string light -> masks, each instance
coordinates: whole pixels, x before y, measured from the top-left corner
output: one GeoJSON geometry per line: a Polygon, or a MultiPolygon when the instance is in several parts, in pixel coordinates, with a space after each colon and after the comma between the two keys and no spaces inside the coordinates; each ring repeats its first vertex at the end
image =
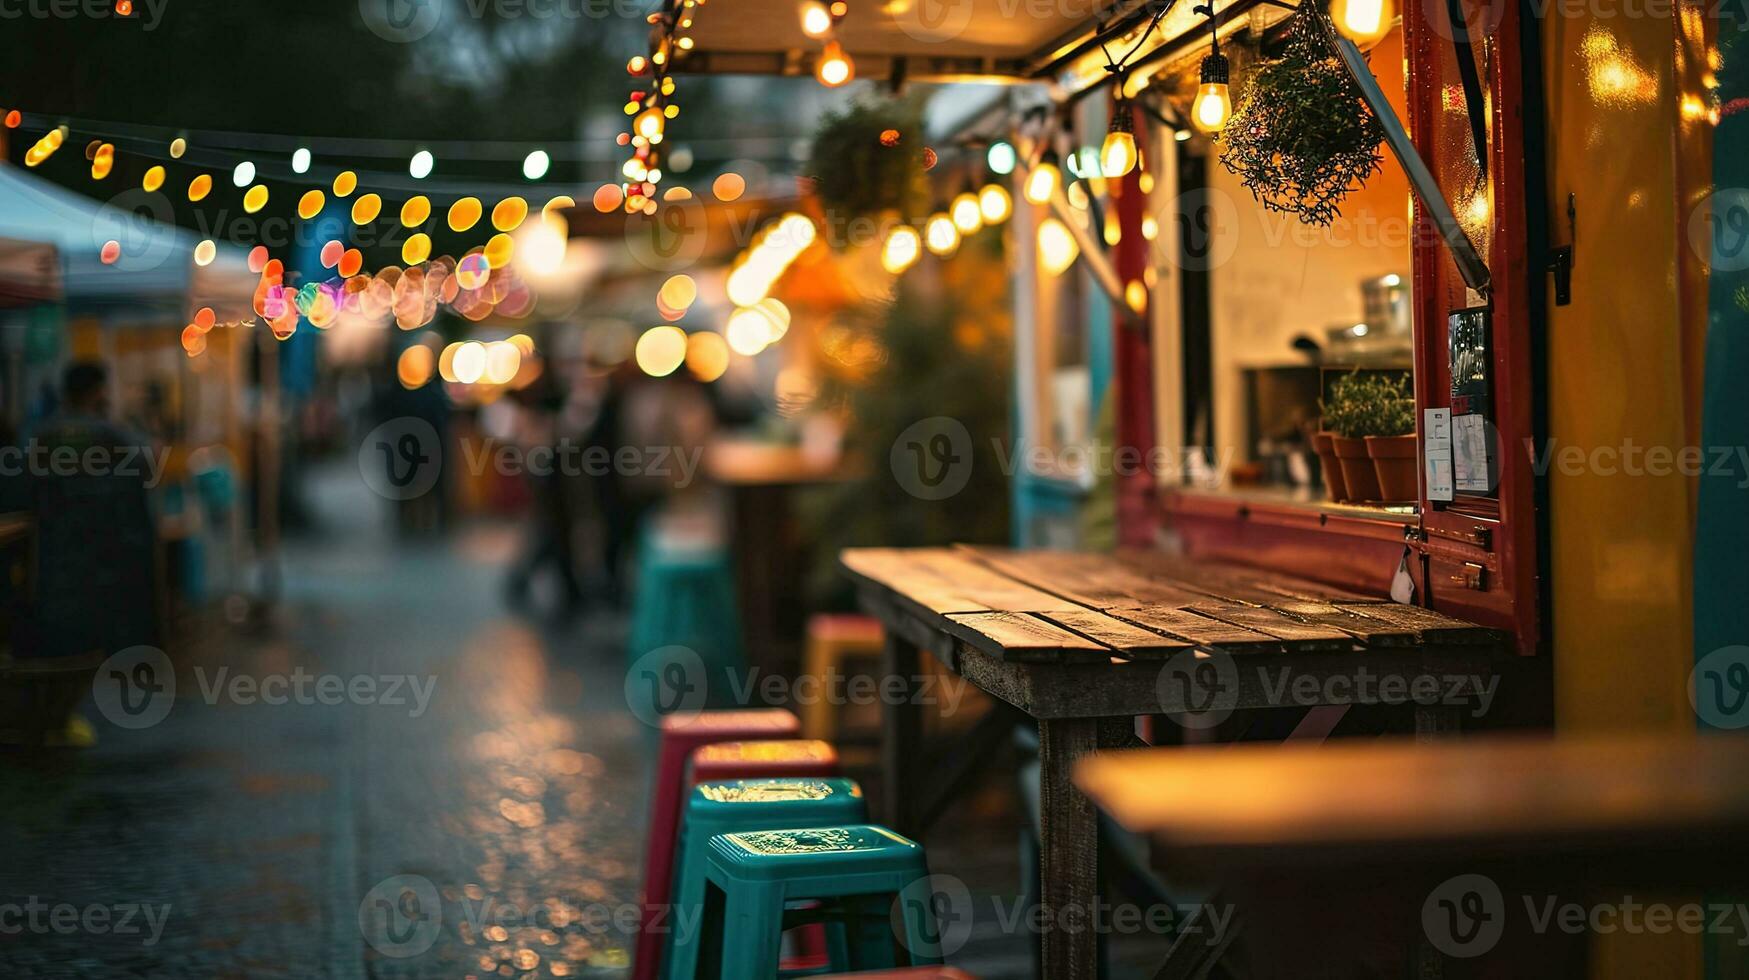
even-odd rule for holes
{"type": "Polygon", "coordinates": [[[996,141],[991,144],[987,151],[986,160],[991,171],[999,175],[1005,176],[1011,174],[1016,164],[1016,153],[1012,145],[1004,141],[996,141]]]}
{"type": "Polygon", "coordinates": [[[255,166],[251,161],[245,160],[238,163],[233,170],[232,179],[234,186],[241,188],[248,186],[255,181],[256,171],[255,166]]]}
{"type": "Polygon", "coordinates": [[[976,195],[967,190],[956,196],[951,203],[949,213],[955,228],[963,235],[973,235],[982,228],[983,219],[979,201],[976,195]]]}
{"type": "Polygon", "coordinates": [[[837,39],[826,42],[816,68],[816,76],[819,82],[828,87],[839,87],[851,80],[854,76],[854,66],[837,39]]]}
{"type": "Polygon", "coordinates": [[[550,166],[550,158],[546,151],[537,149],[528,154],[523,161],[522,171],[525,178],[532,181],[539,180],[547,174],[550,166]]]}
{"type": "Polygon", "coordinates": [[[1047,204],[1061,187],[1061,172],[1058,153],[1053,148],[1047,148],[1028,176],[1024,189],[1024,195],[1028,201],[1036,205],[1047,204]]]}
{"type": "Polygon", "coordinates": [[[925,224],[924,235],[925,244],[931,253],[943,258],[951,256],[958,248],[960,237],[958,229],[948,214],[941,212],[937,212],[931,216],[925,224]]]}
{"type": "Polygon", "coordinates": [[[991,183],[980,190],[978,197],[978,205],[985,225],[996,225],[1006,221],[1012,212],[1012,200],[1007,190],[999,184],[991,183]]]}
{"type": "Polygon", "coordinates": [[[1129,173],[1136,166],[1138,155],[1133,130],[1133,111],[1128,100],[1119,99],[1114,106],[1111,124],[1102,147],[1100,157],[1100,170],[1102,175],[1109,178],[1120,177],[1129,173]]]}
{"type": "Polygon", "coordinates": [[[415,179],[423,179],[429,176],[434,167],[434,158],[430,151],[421,149],[414,154],[409,163],[409,173],[415,179]]]}
{"type": "Polygon", "coordinates": [[[1198,5],[1193,11],[1208,15],[1211,35],[1211,52],[1202,61],[1200,69],[1200,85],[1192,107],[1192,122],[1201,131],[1208,134],[1219,133],[1231,116],[1231,101],[1229,91],[1229,61],[1219,50],[1218,25],[1212,5],[1198,5]]]}
{"type": "Polygon", "coordinates": [[[799,9],[801,28],[804,34],[811,38],[820,39],[831,33],[833,26],[832,16],[826,5],[818,0],[803,0],[799,9]]]}
{"type": "Polygon", "coordinates": [[[1049,276],[1057,276],[1068,270],[1079,256],[1079,248],[1073,236],[1062,222],[1054,217],[1048,217],[1039,224],[1037,239],[1037,248],[1039,264],[1049,276]]]}
{"type": "Polygon", "coordinates": [[[899,275],[916,263],[920,257],[922,247],[920,237],[915,229],[907,225],[898,225],[891,230],[883,246],[881,259],[883,267],[890,274],[899,275]]]}
{"type": "Polygon", "coordinates": [[[1361,47],[1366,48],[1376,44],[1390,31],[1395,15],[1392,0],[1333,0],[1330,7],[1330,16],[1338,31],[1361,47]]]}
{"type": "Polygon", "coordinates": [[[299,147],[293,153],[291,163],[293,171],[298,174],[305,174],[311,166],[311,151],[304,147],[299,147]]]}

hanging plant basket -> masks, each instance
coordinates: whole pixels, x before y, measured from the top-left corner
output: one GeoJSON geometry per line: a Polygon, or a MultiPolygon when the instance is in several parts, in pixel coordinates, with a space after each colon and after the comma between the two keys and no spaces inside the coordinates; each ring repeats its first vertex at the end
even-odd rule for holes
{"type": "Polygon", "coordinates": [[[1261,64],[1252,75],[1231,118],[1220,134],[1222,164],[1239,178],[1267,210],[1294,213],[1305,223],[1328,226],[1336,216],[1343,199],[1380,168],[1383,131],[1328,43],[1324,16],[1308,2],[1294,15],[1282,58],[1261,64]]]}
{"type": "Polygon", "coordinates": [[[814,137],[808,170],[814,191],[829,214],[839,220],[896,216],[902,219],[918,219],[927,213],[930,197],[926,172],[933,156],[924,144],[921,103],[913,98],[860,100],[823,118],[814,137]]]}

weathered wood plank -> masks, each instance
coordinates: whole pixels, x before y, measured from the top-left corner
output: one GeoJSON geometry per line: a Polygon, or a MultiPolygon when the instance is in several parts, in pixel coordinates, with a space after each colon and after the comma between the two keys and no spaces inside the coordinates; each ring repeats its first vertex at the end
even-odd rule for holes
{"type": "Polygon", "coordinates": [[[1114,650],[1125,657],[1133,659],[1162,659],[1192,647],[1187,641],[1163,636],[1156,632],[1093,610],[1053,611],[1041,615],[1060,626],[1087,637],[1114,650]]]}
{"type": "Polygon", "coordinates": [[[1310,650],[1321,649],[1346,649],[1354,646],[1355,638],[1349,634],[1331,627],[1300,622],[1275,609],[1226,603],[1205,602],[1190,606],[1190,610],[1224,622],[1254,630],[1282,639],[1290,649],[1310,650]]]}
{"type": "Polygon", "coordinates": [[[1111,649],[1090,639],[1028,614],[1007,611],[948,615],[948,631],[975,648],[1007,660],[1059,662],[1070,661],[1084,662],[1109,660],[1114,653],[1111,649]]]}
{"type": "Polygon", "coordinates": [[[1457,643],[1499,643],[1504,634],[1500,631],[1467,623],[1426,608],[1396,603],[1376,604],[1339,604],[1340,608],[1352,613],[1380,620],[1395,626],[1413,628],[1420,633],[1424,642],[1457,643]]]}
{"type": "Polygon", "coordinates": [[[1365,645],[1372,647],[1399,647],[1412,645],[1422,641],[1419,630],[1356,614],[1329,603],[1314,601],[1285,600],[1275,607],[1301,620],[1335,628],[1350,634],[1365,645]]]}
{"type": "Polygon", "coordinates": [[[1140,608],[1111,610],[1109,614],[1189,642],[1199,647],[1219,649],[1232,653],[1246,654],[1284,652],[1284,644],[1277,638],[1186,611],[1146,607],[1140,608]]]}
{"type": "Polygon", "coordinates": [[[1126,568],[1108,556],[1058,552],[1017,552],[978,548],[972,553],[992,567],[1028,584],[1054,593],[1094,609],[1164,605],[1175,607],[1201,599],[1201,594],[1179,586],[1155,580],[1126,568]]]}

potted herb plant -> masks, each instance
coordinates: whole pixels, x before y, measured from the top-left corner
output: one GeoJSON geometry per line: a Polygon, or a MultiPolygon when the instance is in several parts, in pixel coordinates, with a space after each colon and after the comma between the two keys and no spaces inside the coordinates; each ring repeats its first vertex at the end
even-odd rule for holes
{"type": "Polygon", "coordinates": [[[1414,464],[1413,399],[1404,378],[1392,378],[1379,374],[1362,374],[1358,370],[1334,381],[1328,399],[1322,404],[1325,423],[1349,499],[1359,501],[1403,500],[1414,498],[1416,491],[1414,464]],[[1406,432],[1408,447],[1406,460],[1399,448],[1406,432]],[[1407,465],[1407,493],[1403,492],[1404,461],[1407,465]],[[1382,484],[1386,474],[1392,483],[1388,488],[1382,484]],[[1388,460],[1383,470],[1376,460],[1388,460]],[[1381,452],[1371,450],[1376,441],[1381,452]]]}
{"type": "Polygon", "coordinates": [[[1320,461],[1324,481],[1329,499],[1334,502],[1345,502],[1350,499],[1339,461],[1334,448],[1334,433],[1329,430],[1329,420],[1325,419],[1321,421],[1319,430],[1310,434],[1312,446],[1320,461]]]}
{"type": "Polygon", "coordinates": [[[1372,459],[1383,501],[1407,501],[1417,499],[1419,494],[1417,440],[1415,429],[1415,402],[1406,377],[1380,387],[1376,415],[1378,432],[1368,434],[1365,438],[1368,454],[1372,459]]]}

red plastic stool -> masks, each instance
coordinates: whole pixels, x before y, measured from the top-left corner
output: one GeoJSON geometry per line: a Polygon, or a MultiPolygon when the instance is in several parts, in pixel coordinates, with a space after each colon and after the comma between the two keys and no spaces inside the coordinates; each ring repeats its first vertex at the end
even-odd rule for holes
{"type": "Polygon", "coordinates": [[[889,970],[827,975],[814,977],[813,980],[845,980],[850,977],[859,980],[978,980],[973,976],[956,968],[944,966],[924,966],[889,970]]]}
{"type": "Polygon", "coordinates": [[[651,926],[670,903],[678,826],[685,792],[692,787],[686,772],[693,752],[701,746],[722,742],[778,739],[797,734],[800,722],[792,712],[779,708],[709,711],[688,716],[676,715],[663,717],[648,817],[649,831],[645,848],[640,931],[637,939],[632,974],[633,980],[656,980],[664,934],[651,926]]]}
{"type": "Polygon", "coordinates": [[[704,782],[751,778],[824,777],[839,775],[839,759],[833,746],[826,741],[807,739],[763,739],[712,743],[695,749],[691,757],[688,788],[704,782]]]}

